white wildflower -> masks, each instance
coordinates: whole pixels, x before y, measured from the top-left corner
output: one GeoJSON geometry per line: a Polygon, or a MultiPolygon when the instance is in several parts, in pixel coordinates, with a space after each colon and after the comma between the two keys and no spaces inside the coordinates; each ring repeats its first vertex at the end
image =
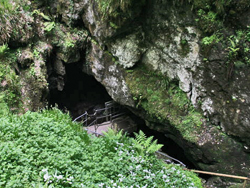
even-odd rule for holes
{"type": "Polygon", "coordinates": [[[60,179],[63,179],[63,176],[61,175],[56,176],[58,175],[54,175],[54,178],[56,178],[58,182],[60,179]]]}
{"type": "Polygon", "coordinates": [[[102,183],[98,184],[99,187],[103,187],[104,185],[104,183],[102,183]]]}
{"type": "Polygon", "coordinates": [[[144,163],[145,161],[143,158],[140,162],[140,163],[144,163]]]}
{"type": "Polygon", "coordinates": [[[155,174],[151,174],[151,176],[155,177],[155,174]]]}
{"type": "Polygon", "coordinates": [[[142,166],[140,165],[138,165],[137,164],[136,169],[138,169],[142,166]]]}
{"type": "Polygon", "coordinates": [[[44,180],[45,182],[49,180],[51,177],[47,172],[44,176],[44,180]]]}
{"type": "Polygon", "coordinates": [[[166,177],[165,173],[162,177],[164,179],[168,177],[167,175],[166,177]]]}

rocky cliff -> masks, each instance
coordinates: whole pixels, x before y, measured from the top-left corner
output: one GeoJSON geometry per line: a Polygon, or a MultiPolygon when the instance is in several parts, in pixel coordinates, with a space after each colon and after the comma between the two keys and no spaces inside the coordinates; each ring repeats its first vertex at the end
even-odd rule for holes
{"type": "MultiPolygon", "coordinates": [[[[249,117],[250,89],[248,84],[250,80],[249,55],[250,42],[249,17],[249,0],[232,1],[223,4],[220,0],[214,2],[193,0],[189,2],[152,0],[135,2],[131,1],[117,3],[98,0],[67,1],[61,0],[52,0],[41,3],[25,1],[17,11],[21,16],[20,28],[15,28],[16,32],[8,33],[1,38],[0,43],[8,43],[10,48],[17,54],[17,59],[10,60],[20,79],[22,107],[33,110],[43,107],[51,91],[63,91],[67,78],[66,67],[70,64],[77,64],[84,74],[92,75],[100,83],[105,87],[111,98],[121,104],[126,106],[135,114],[145,120],[145,124],[152,129],[164,133],[165,137],[172,139],[185,151],[185,155],[200,169],[216,172],[227,173],[246,176],[250,176],[250,130],[249,117]],[[30,7],[26,11],[25,6],[30,7]]],[[[1,85],[6,88],[5,83],[6,79],[2,78],[1,85]]]]}

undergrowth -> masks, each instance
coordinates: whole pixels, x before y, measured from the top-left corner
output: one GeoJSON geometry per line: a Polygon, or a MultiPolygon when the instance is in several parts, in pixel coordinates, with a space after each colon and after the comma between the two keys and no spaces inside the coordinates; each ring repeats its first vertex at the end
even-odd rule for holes
{"type": "Polygon", "coordinates": [[[238,22],[243,15],[248,11],[250,0],[232,0],[228,1],[222,0],[207,0],[203,1],[199,0],[191,0],[189,1],[192,5],[192,9],[196,12],[197,17],[196,21],[198,26],[203,32],[203,38],[202,40],[204,55],[207,56],[207,54],[213,47],[216,48],[216,44],[220,43],[220,44],[227,55],[226,57],[227,59],[226,64],[228,67],[228,74],[230,78],[234,67],[244,67],[244,65],[250,65],[250,58],[249,53],[250,45],[249,43],[250,39],[249,32],[250,32],[248,24],[238,22]]]}
{"type": "Polygon", "coordinates": [[[14,111],[16,111],[20,104],[19,98],[21,94],[20,91],[20,81],[19,77],[16,73],[15,71],[16,53],[15,51],[9,49],[7,44],[3,44],[5,45],[0,46],[0,101],[2,102],[14,111]]]}
{"type": "Polygon", "coordinates": [[[103,20],[109,20],[110,26],[113,28],[118,29],[126,19],[130,19],[134,17],[140,13],[142,8],[146,3],[146,1],[144,0],[125,0],[127,1],[121,0],[96,0],[99,9],[103,20]]]}
{"type": "Polygon", "coordinates": [[[28,112],[21,116],[9,114],[9,115],[0,117],[0,187],[83,187],[91,188],[94,187],[193,187],[202,187],[200,180],[196,175],[188,171],[184,171],[180,166],[174,165],[167,165],[157,159],[153,152],[159,148],[156,143],[151,142],[140,133],[141,137],[134,140],[124,135],[110,131],[103,137],[94,137],[90,136],[83,130],[79,124],[72,122],[70,116],[63,113],[55,109],[38,112],[28,112]],[[139,149],[135,147],[136,142],[143,145],[143,141],[147,141],[147,147],[143,149],[139,149]],[[147,152],[151,144],[154,148],[147,152]]]}

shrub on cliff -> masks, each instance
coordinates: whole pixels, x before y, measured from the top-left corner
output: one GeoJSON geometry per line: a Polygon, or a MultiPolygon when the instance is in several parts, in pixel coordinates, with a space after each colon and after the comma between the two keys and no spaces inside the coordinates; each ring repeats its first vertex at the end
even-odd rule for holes
{"type": "Polygon", "coordinates": [[[0,118],[0,187],[94,187],[202,187],[199,178],[194,174],[190,172],[184,171],[178,165],[166,165],[157,159],[154,154],[146,153],[146,149],[141,156],[142,149],[139,155],[138,149],[131,143],[136,143],[133,139],[122,135],[110,132],[104,137],[97,138],[90,136],[76,123],[72,123],[71,118],[57,109],[51,110],[44,110],[40,112],[28,112],[21,116],[14,115],[10,114],[0,118]]]}

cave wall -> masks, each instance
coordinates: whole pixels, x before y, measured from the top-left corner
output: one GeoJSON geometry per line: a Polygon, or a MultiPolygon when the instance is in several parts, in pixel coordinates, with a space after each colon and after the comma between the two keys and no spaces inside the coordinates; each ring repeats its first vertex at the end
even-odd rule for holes
{"type": "Polygon", "coordinates": [[[90,62],[93,74],[106,88],[114,100],[131,107],[132,111],[146,121],[147,126],[158,131],[166,133],[166,137],[173,139],[183,148],[191,160],[201,169],[236,174],[249,175],[250,163],[250,157],[248,152],[249,144],[248,103],[248,86],[240,83],[247,83],[249,68],[238,68],[234,75],[228,80],[228,67],[226,63],[226,50],[221,48],[219,44],[209,52],[205,54],[201,42],[203,33],[195,22],[195,15],[188,3],[184,5],[178,5],[170,1],[148,1],[146,6],[142,7],[140,17],[129,21],[117,29],[110,26],[103,21],[101,26],[97,23],[101,13],[93,10],[85,13],[84,23],[90,32],[98,44],[92,44],[92,51],[87,57],[94,60],[90,62]],[[122,94],[113,90],[117,88],[121,91],[127,91],[122,94]],[[111,72],[118,72],[110,79],[111,72]],[[126,27],[125,33],[120,31],[126,27]],[[91,21],[85,18],[91,17],[91,21]],[[124,101],[124,97],[130,102],[124,101]],[[104,43],[107,48],[103,48],[104,43]]]}
{"type": "MultiPolygon", "coordinates": [[[[228,69],[227,58],[227,50],[219,43],[205,50],[201,42],[204,33],[195,20],[196,16],[191,4],[187,2],[179,3],[172,1],[153,1],[149,0],[130,7],[130,17],[105,17],[94,0],[72,1],[53,0],[39,3],[32,3],[34,10],[40,10],[29,19],[31,27],[30,34],[26,36],[26,40],[17,39],[18,55],[16,63],[20,70],[20,77],[22,81],[21,90],[23,96],[22,100],[26,110],[36,110],[45,106],[49,95],[49,89],[59,93],[64,90],[67,79],[66,67],[70,64],[77,64],[82,73],[90,75],[103,85],[113,100],[128,107],[132,112],[144,120],[147,126],[162,133],[168,138],[175,141],[183,149],[190,160],[199,168],[206,170],[249,176],[250,168],[250,160],[249,149],[250,145],[249,108],[249,95],[250,89],[248,85],[249,79],[249,67],[245,65],[234,67],[233,75],[228,69]],[[50,15],[50,21],[44,15],[50,15]]],[[[241,26],[248,25],[248,20],[241,20],[241,26]]],[[[228,33],[233,32],[233,28],[229,28],[228,33]]]]}

